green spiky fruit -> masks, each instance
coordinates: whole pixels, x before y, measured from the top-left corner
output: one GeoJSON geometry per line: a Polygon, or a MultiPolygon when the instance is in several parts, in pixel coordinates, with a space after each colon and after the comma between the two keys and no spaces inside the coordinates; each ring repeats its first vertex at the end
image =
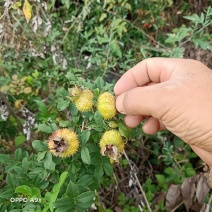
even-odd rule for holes
{"type": "Polygon", "coordinates": [[[80,112],[84,112],[88,111],[92,108],[93,104],[93,93],[89,90],[83,90],[80,96],[76,99],[75,103],[76,107],[80,112]]]}
{"type": "Polygon", "coordinates": [[[111,93],[107,92],[106,92],[102,94],[101,94],[98,99],[97,106],[98,109],[100,113],[105,120],[113,118],[116,114],[116,111],[115,98],[111,93]]]}
{"type": "Polygon", "coordinates": [[[109,127],[112,128],[117,128],[118,126],[116,122],[114,121],[110,121],[109,123],[109,127]]]}
{"type": "Polygon", "coordinates": [[[125,145],[123,140],[119,132],[115,130],[108,130],[110,131],[106,131],[102,137],[99,144],[101,149],[101,154],[110,157],[112,160],[117,161],[121,156],[125,145]]]}

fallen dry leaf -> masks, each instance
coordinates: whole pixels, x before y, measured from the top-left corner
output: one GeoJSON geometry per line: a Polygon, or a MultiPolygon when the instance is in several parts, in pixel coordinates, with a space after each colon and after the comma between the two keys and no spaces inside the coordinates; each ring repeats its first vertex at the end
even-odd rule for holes
{"type": "Polygon", "coordinates": [[[180,185],[176,185],[172,184],[169,188],[167,193],[166,196],[166,210],[169,211],[173,210],[174,208],[182,202],[181,192],[180,189],[180,185]]]}

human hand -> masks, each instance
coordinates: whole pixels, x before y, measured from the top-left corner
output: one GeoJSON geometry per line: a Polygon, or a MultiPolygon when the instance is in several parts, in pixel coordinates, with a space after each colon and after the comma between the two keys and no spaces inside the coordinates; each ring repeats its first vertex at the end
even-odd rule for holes
{"type": "Polygon", "coordinates": [[[207,67],[198,61],[187,59],[157,58],[150,58],[139,63],[124,74],[115,85],[114,91],[117,96],[116,104],[117,110],[121,113],[126,114],[125,119],[125,123],[130,127],[136,127],[140,122],[148,117],[148,118],[143,126],[143,131],[148,134],[154,134],[160,130],[167,129],[179,137],[191,146],[194,151],[199,155],[199,157],[209,165],[212,165],[212,71],[207,67]]]}

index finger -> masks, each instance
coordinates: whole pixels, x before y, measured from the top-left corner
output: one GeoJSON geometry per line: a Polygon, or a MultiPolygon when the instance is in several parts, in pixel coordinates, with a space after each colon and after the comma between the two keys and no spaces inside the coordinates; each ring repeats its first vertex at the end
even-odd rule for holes
{"type": "Polygon", "coordinates": [[[136,65],[124,74],[117,82],[114,88],[114,94],[119,95],[136,87],[139,87],[144,86],[150,83],[158,83],[163,82],[169,80],[173,72],[177,65],[177,64],[181,63],[186,60],[185,59],[165,58],[150,58],[144,60],[136,65]]]}

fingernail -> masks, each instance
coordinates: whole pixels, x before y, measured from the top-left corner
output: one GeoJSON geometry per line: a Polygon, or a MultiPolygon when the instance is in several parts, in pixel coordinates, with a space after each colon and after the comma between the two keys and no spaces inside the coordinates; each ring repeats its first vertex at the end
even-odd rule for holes
{"type": "Polygon", "coordinates": [[[125,94],[124,92],[123,94],[119,95],[116,100],[116,108],[120,113],[125,114],[124,108],[123,105],[123,101],[125,94]]]}

